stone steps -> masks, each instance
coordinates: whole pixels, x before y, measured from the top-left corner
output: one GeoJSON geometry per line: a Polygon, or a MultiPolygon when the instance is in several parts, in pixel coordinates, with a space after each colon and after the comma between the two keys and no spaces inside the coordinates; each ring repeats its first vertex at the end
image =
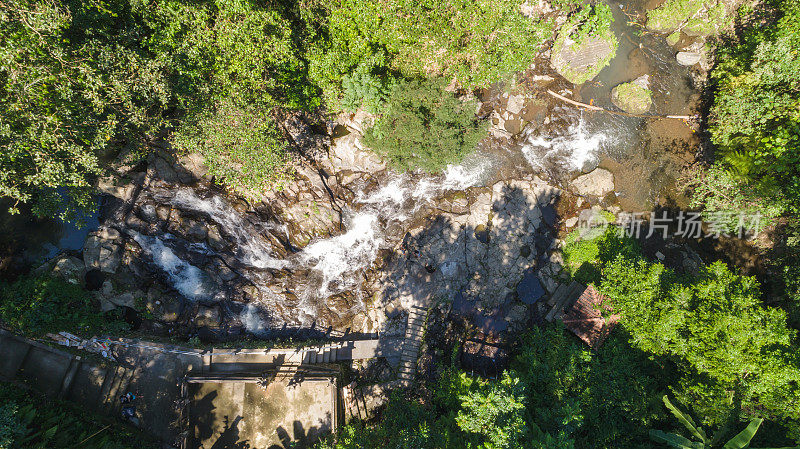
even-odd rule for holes
{"type": "Polygon", "coordinates": [[[398,367],[398,379],[405,382],[411,382],[416,372],[416,368],[419,349],[423,341],[425,329],[425,323],[428,311],[425,309],[414,305],[409,311],[403,348],[400,354],[400,363],[398,367]]]}

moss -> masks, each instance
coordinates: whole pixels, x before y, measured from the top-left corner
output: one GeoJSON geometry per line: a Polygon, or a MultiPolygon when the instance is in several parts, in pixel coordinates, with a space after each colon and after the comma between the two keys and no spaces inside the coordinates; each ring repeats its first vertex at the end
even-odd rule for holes
{"type": "Polygon", "coordinates": [[[652,92],[648,89],[636,83],[631,82],[621,84],[615,87],[612,91],[612,102],[621,109],[627,112],[635,114],[641,114],[647,112],[650,108],[652,104],[652,92]]]}
{"type": "Polygon", "coordinates": [[[676,45],[680,39],[681,35],[681,31],[676,31],[671,34],[667,36],[666,40],[669,45],[672,46],[676,45]]]}
{"type": "Polygon", "coordinates": [[[587,67],[578,69],[570,66],[568,62],[563,60],[562,54],[565,50],[566,40],[573,31],[577,24],[569,20],[561,29],[553,46],[552,51],[551,62],[558,72],[562,76],[569,81],[577,85],[581,84],[596,77],[610,62],[616,55],[618,44],[618,40],[610,28],[610,23],[598,31],[592,36],[588,36],[572,44],[570,50],[576,53],[580,53],[584,49],[597,43],[597,41],[605,41],[611,50],[608,54],[593,64],[587,67]]]}
{"type": "Polygon", "coordinates": [[[692,36],[704,36],[715,35],[732,24],[732,17],[727,14],[724,3],[714,0],[709,1],[703,0],[668,0],[660,6],[648,12],[646,27],[652,31],[663,32],[673,32],[679,29],[692,36]]]}

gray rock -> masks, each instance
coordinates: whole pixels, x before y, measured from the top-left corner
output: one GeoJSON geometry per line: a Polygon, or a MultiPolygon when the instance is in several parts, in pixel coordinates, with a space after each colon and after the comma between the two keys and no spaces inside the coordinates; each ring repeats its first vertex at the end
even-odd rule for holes
{"type": "Polygon", "coordinates": [[[179,178],[176,172],[172,167],[170,163],[160,157],[154,157],[151,163],[154,168],[158,178],[168,183],[172,184],[176,184],[179,182],[179,178]]]}
{"type": "Polygon", "coordinates": [[[216,307],[211,307],[199,306],[195,319],[195,325],[199,327],[218,327],[220,323],[221,319],[221,315],[219,309],[216,307]]]}
{"type": "Polygon", "coordinates": [[[136,187],[130,183],[125,183],[117,177],[113,176],[106,176],[98,179],[97,188],[100,192],[113,196],[120,199],[125,202],[131,201],[136,187]]]}
{"type": "Polygon", "coordinates": [[[691,66],[696,64],[700,62],[702,58],[702,54],[698,52],[687,52],[683,51],[677,53],[676,58],[677,62],[681,65],[686,66],[691,66]]]}
{"type": "Polygon", "coordinates": [[[148,222],[153,223],[158,222],[160,218],[157,210],[155,206],[151,204],[146,204],[140,207],[140,214],[142,218],[148,222]]]}
{"type": "Polygon", "coordinates": [[[53,271],[54,274],[73,284],[79,284],[81,281],[85,272],[85,266],[83,261],[74,257],[62,257],[56,261],[53,271]]]}
{"type": "Polygon", "coordinates": [[[580,195],[604,196],[614,190],[614,177],[612,173],[604,169],[598,168],[589,173],[578,177],[571,182],[573,189],[580,195]]]}

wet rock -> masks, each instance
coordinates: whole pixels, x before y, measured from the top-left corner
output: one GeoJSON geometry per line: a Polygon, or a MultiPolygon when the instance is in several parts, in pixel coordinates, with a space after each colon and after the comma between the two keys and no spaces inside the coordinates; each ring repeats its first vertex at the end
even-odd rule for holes
{"type": "Polygon", "coordinates": [[[221,320],[221,315],[218,307],[213,307],[199,306],[194,322],[197,327],[203,327],[212,328],[219,327],[221,320]]]}
{"type": "Polygon", "coordinates": [[[542,285],[537,275],[534,271],[530,269],[526,271],[522,280],[516,288],[517,295],[524,304],[533,304],[541,298],[545,294],[545,290],[542,285]]]}
{"type": "Polygon", "coordinates": [[[203,223],[193,220],[189,220],[187,224],[186,235],[190,238],[198,241],[205,240],[208,235],[208,231],[206,227],[203,223]]]}
{"type": "Polygon", "coordinates": [[[652,105],[652,94],[649,88],[649,75],[644,75],[628,83],[623,83],[614,87],[611,92],[611,99],[613,104],[624,111],[633,114],[643,114],[649,110],[652,105]]]}
{"type": "Polygon", "coordinates": [[[604,169],[598,168],[589,173],[578,177],[571,182],[572,188],[580,195],[589,195],[601,197],[614,190],[614,178],[612,173],[604,169]]]}
{"type": "Polygon", "coordinates": [[[702,54],[700,52],[690,51],[692,52],[682,51],[677,53],[676,58],[677,62],[681,65],[686,66],[691,66],[696,64],[700,62],[702,58],[702,54]]]}
{"type": "Polygon", "coordinates": [[[86,272],[85,277],[85,286],[87,290],[91,291],[95,291],[100,290],[104,283],[106,275],[98,269],[91,269],[86,272]]]}
{"type": "Polygon", "coordinates": [[[148,290],[146,300],[146,307],[148,311],[154,315],[156,319],[167,323],[176,322],[179,318],[182,306],[180,299],[165,296],[161,290],[157,287],[153,287],[148,290]]]}
{"type": "Polygon", "coordinates": [[[140,216],[145,220],[150,223],[156,223],[161,219],[159,215],[155,206],[151,204],[146,204],[141,206],[140,210],[140,216]]]}
{"type": "Polygon", "coordinates": [[[169,218],[171,210],[171,208],[167,206],[161,205],[156,208],[156,214],[159,220],[163,221],[167,221],[169,218]]]}

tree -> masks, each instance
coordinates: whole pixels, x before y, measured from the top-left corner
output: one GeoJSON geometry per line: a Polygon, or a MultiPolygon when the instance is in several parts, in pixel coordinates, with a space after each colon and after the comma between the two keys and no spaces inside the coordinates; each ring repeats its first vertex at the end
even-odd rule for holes
{"type": "Polygon", "coordinates": [[[667,357],[675,361],[684,373],[679,386],[675,387],[687,401],[701,405],[698,409],[710,423],[723,424],[739,407],[743,415],[748,417],[762,415],[786,423],[796,423],[800,415],[800,395],[796,387],[800,381],[797,352],[794,348],[795,332],[786,326],[786,314],[782,310],[761,306],[758,282],[754,278],[733,274],[723,262],[711,264],[698,278],[681,278],[662,265],[618,257],[603,267],[600,289],[612,302],[623,318],[622,323],[629,332],[635,346],[654,355],[667,357]]]}
{"type": "Polygon", "coordinates": [[[383,115],[379,117],[374,127],[369,129],[365,135],[364,143],[378,153],[384,155],[398,168],[406,170],[420,169],[429,172],[441,171],[447,164],[455,164],[474,149],[479,140],[485,135],[486,125],[474,115],[475,103],[471,101],[463,102],[444,90],[441,81],[415,81],[399,81],[391,89],[383,115]]]}
{"type": "Polygon", "coordinates": [[[104,26],[117,13],[104,9],[100,1],[68,6],[49,0],[12,0],[0,4],[0,131],[0,195],[14,201],[11,212],[17,212],[20,203],[31,204],[35,215],[71,218],[91,206],[91,179],[102,171],[99,157],[128,142],[132,142],[157,128],[162,118],[149,112],[161,109],[165,102],[165,81],[159,72],[159,67],[130,47],[126,35],[110,36],[104,26]]]}
{"type": "Polygon", "coordinates": [[[293,177],[290,164],[291,158],[272,118],[264,112],[256,108],[244,106],[238,107],[230,101],[224,101],[212,112],[208,112],[194,122],[184,124],[175,137],[175,144],[183,151],[200,153],[204,157],[210,173],[221,183],[229,187],[234,191],[249,198],[258,199],[268,190],[275,189],[279,190],[293,177]]]}
{"type": "Polygon", "coordinates": [[[494,383],[482,390],[469,392],[461,397],[461,410],[457,413],[456,422],[462,430],[482,436],[484,440],[483,448],[491,449],[515,448],[523,446],[526,439],[530,434],[524,415],[524,404],[525,398],[522,384],[518,378],[513,377],[506,371],[498,383],[494,383]]]}
{"type": "Polygon", "coordinates": [[[366,67],[367,71],[383,74],[392,73],[406,78],[429,77],[442,77],[448,81],[455,80],[461,86],[469,90],[507,80],[515,73],[527,69],[552,33],[554,24],[552,19],[542,16],[533,8],[526,16],[519,2],[507,0],[490,0],[477,2],[466,0],[450,0],[443,2],[429,0],[392,2],[345,0],[320,1],[327,13],[324,22],[327,33],[317,40],[308,53],[310,78],[323,90],[329,109],[338,110],[342,108],[343,80],[360,67],[366,67]]]}

